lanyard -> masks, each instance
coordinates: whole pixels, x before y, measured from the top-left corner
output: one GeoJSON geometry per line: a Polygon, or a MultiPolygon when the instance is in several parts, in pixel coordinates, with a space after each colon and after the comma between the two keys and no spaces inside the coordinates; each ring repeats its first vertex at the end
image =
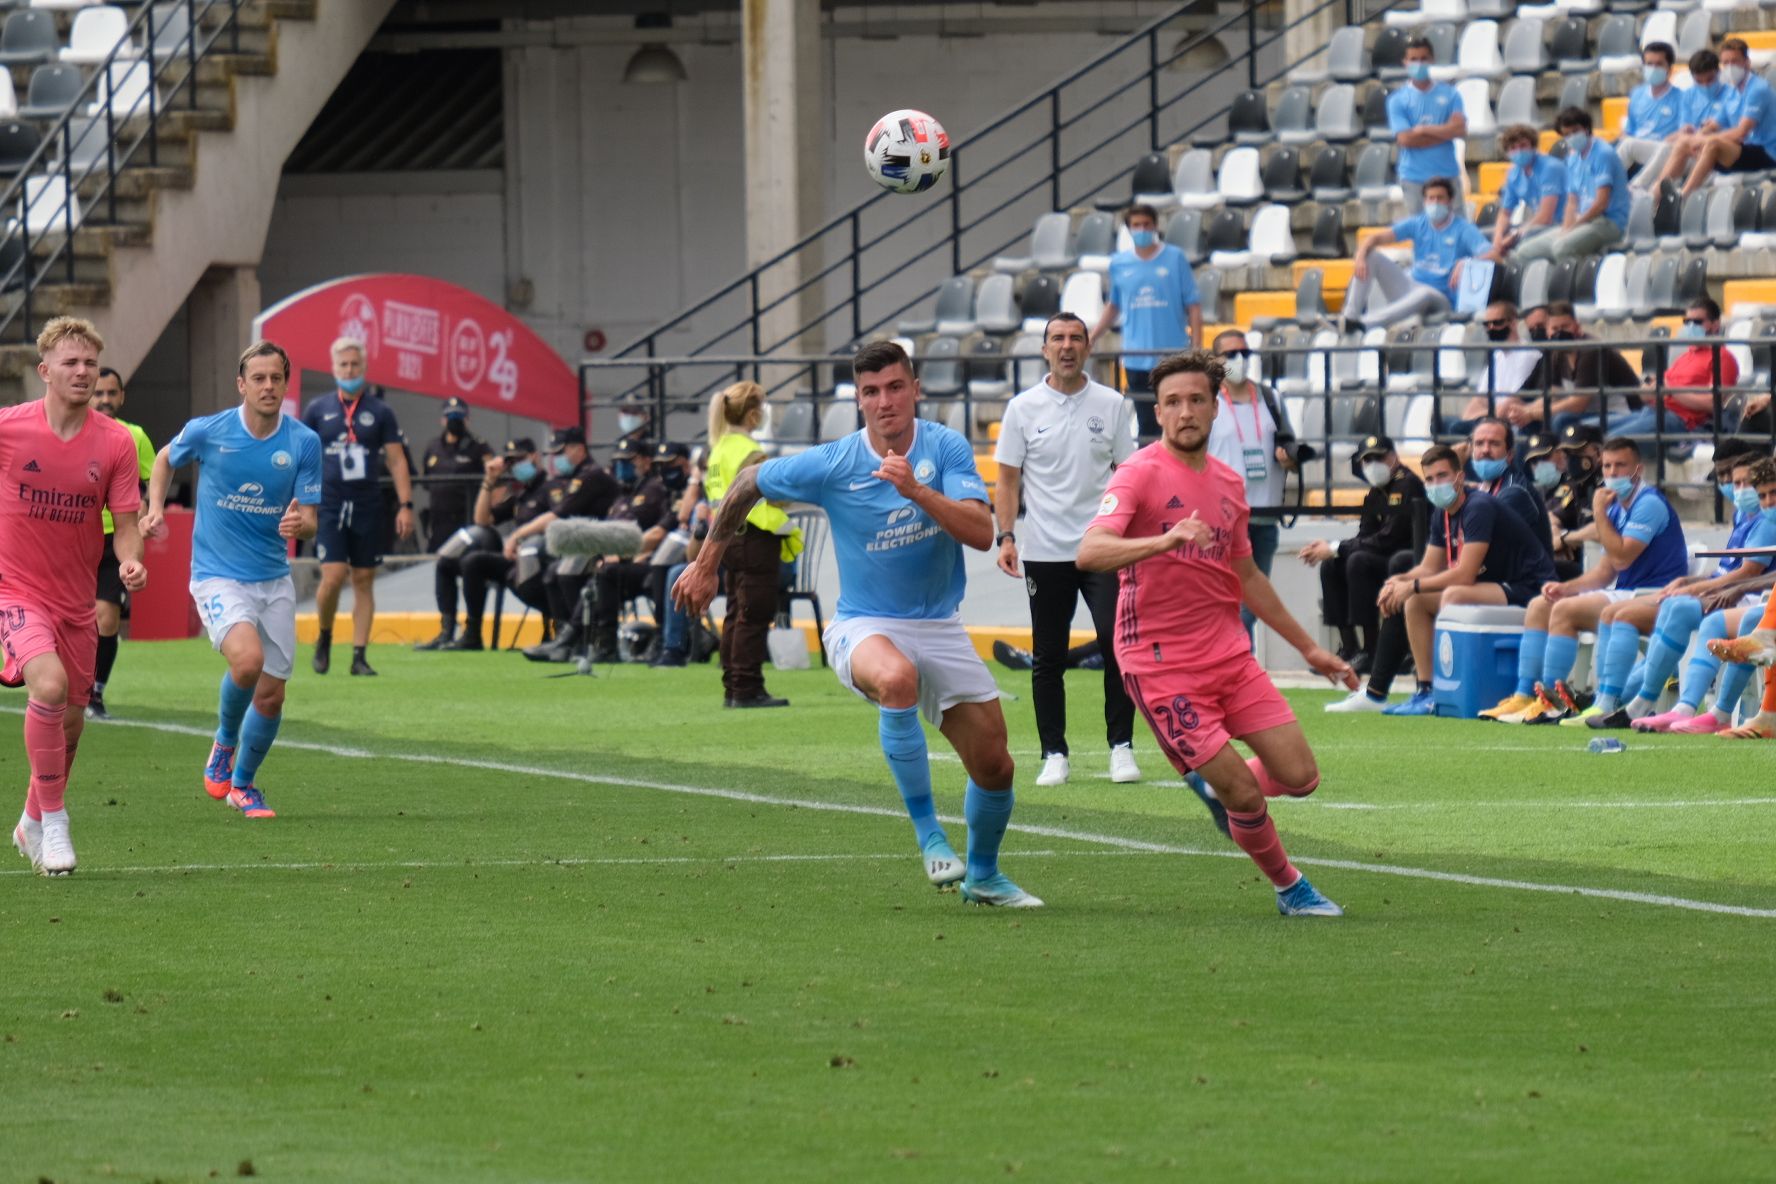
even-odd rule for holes
{"type": "MultiPolygon", "coordinates": [[[[1250,402],[1254,427],[1255,443],[1261,444],[1262,440],[1261,422],[1258,409],[1259,393],[1254,385],[1250,402]]],[[[1243,431],[1238,422],[1237,407],[1229,392],[1226,397],[1230,406],[1230,414],[1238,439],[1243,447],[1244,443],[1243,431]]]]}
{"type": "Polygon", "coordinates": [[[1449,511],[1445,510],[1443,514],[1445,530],[1446,567],[1450,570],[1454,570],[1460,551],[1460,545],[1455,543],[1454,526],[1449,511]]]}
{"type": "Polygon", "coordinates": [[[358,440],[353,424],[355,413],[361,401],[361,394],[348,405],[343,394],[336,391],[336,396],[340,403],[345,424],[346,435],[351,444],[357,444],[358,440]]]}

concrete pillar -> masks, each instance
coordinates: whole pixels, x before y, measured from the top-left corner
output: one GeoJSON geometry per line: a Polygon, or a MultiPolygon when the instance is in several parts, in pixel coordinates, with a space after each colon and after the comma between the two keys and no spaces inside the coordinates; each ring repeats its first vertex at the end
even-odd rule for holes
{"type": "MultiPolygon", "coordinates": [[[[1283,39],[1286,63],[1300,62],[1309,55],[1328,46],[1333,34],[1344,22],[1344,8],[1338,5],[1328,5],[1321,11],[1290,30],[1283,39]]],[[[1306,16],[1322,0],[1285,0],[1283,11],[1283,24],[1290,25],[1306,16]]]]}
{"type": "Polygon", "coordinates": [[[187,334],[190,364],[190,416],[210,414],[236,404],[240,400],[235,384],[239,354],[251,343],[252,322],[261,308],[261,295],[256,266],[212,266],[203,275],[189,297],[187,334]]]}
{"type": "MultiPolygon", "coordinates": [[[[746,168],[746,245],[749,266],[756,266],[785,249],[823,221],[825,161],[820,149],[824,143],[828,88],[822,43],[820,0],[743,0],[743,115],[746,168]]],[[[767,348],[821,313],[823,285],[815,284],[799,298],[788,301],[764,321],[760,333],[761,344],[767,348]]],[[[822,253],[815,248],[770,270],[762,279],[760,304],[767,304],[820,270],[822,253]]],[[[811,333],[784,348],[824,352],[828,344],[825,333],[811,333]]]]}

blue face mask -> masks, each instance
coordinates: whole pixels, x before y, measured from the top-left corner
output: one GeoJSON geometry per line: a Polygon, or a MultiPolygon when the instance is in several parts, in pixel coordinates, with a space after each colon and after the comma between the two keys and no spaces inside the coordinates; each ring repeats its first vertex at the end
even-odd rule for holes
{"type": "Polygon", "coordinates": [[[1544,489],[1550,489],[1558,483],[1561,471],[1552,462],[1543,460],[1536,463],[1533,470],[1533,478],[1538,487],[1544,489]]]}
{"type": "Polygon", "coordinates": [[[1745,514],[1756,512],[1761,509],[1759,496],[1754,488],[1733,488],[1731,498],[1738,512],[1745,514]]]}
{"type": "Polygon", "coordinates": [[[1534,149],[1517,149],[1510,152],[1509,158],[1512,163],[1520,168],[1527,168],[1535,161],[1537,153],[1534,149]]]}
{"type": "Polygon", "coordinates": [[[1439,509],[1446,509],[1453,505],[1456,498],[1456,487],[1454,482],[1427,484],[1425,488],[1427,498],[1433,506],[1439,509]]]}
{"type": "Polygon", "coordinates": [[[1150,247],[1155,243],[1157,236],[1155,231],[1143,229],[1130,231],[1131,241],[1136,248],[1143,249],[1150,247]]]}
{"type": "Polygon", "coordinates": [[[1669,77],[1668,70],[1661,66],[1647,66],[1643,68],[1643,80],[1650,86],[1656,88],[1664,85],[1669,77]]]}
{"type": "Polygon", "coordinates": [[[1760,508],[1759,512],[1761,517],[1767,522],[1776,523],[1776,507],[1770,507],[1768,508],[1760,508]]]}
{"type": "Polygon", "coordinates": [[[575,465],[565,454],[558,454],[553,457],[551,462],[553,471],[556,475],[565,477],[573,472],[575,465]]]}
{"type": "Polygon", "coordinates": [[[1590,146],[1591,138],[1589,134],[1584,132],[1576,132],[1566,136],[1566,142],[1570,153],[1583,156],[1590,146]]]}
{"type": "Polygon", "coordinates": [[[634,462],[630,460],[614,460],[612,467],[612,475],[620,483],[626,485],[632,484],[636,479],[636,468],[634,462]]]}
{"type": "Polygon", "coordinates": [[[1430,79],[1430,64],[1426,62],[1407,63],[1405,67],[1408,78],[1415,82],[1422,82],[1430,79]]]}
{"type": "Polygon", "coordinates": [[[1472,460],[1472,465],[1476,475],[1482,480],[1489,481],[1496,479],[1504,473],[1509,463],[1506,459],[1476,459],[1472,460]]]}
{"type": "Polygon", "coordinates": [[[341,391],[349,395],[354,395],[360,392],[365,385],[366,379],[361,376],[353,379],[336,379],[336,384],[341,391]]]}
{"type": "Polygon", "coordinates": [[[1450,214],[1450,205],[1440,202],[1425,202],[1423,206],[1423,212],[1433,225],[1440,225],[1448,219],[1450,214]]]}
{"type": "Polygon", "coordinates": [[[1729,504],[1736,504],[1737,487],[1731,482],[1717,482],[1717,489],[1722,500],[1729,504]]]}
{"type": "Polygon", "coordinates": [[[528,484],[538,476],[538,468],[534,463],[527,459],[518,462],[512,468],[511,472],[513,477],[520,482],[528,484]]]}
{"type": "Polygon", "coordinates": [[[1625,501],[1634,488],[1634,480],[1629,477],[1618,476],[1605,478],[1604,485],[1615,494],[1618,500],[1625,501]]]}
{"type": "Polygon", "coordinates": [[[1701,338],[1707,335],[1705,326],[1697,322],[1685,321],[1678,330],[1678,336],[1682,338],[1701,338]]]}

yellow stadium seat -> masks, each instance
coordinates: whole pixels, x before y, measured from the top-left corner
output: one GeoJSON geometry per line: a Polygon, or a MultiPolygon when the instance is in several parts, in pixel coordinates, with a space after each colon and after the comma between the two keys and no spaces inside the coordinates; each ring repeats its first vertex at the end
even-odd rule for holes
{"type": "Polygon", "coordinates": [[[1734,35],[1744,40],[1749,48],[1755,52],[1761,51],[1776,52],[1776,29],[1736,32],[1734,35]]]}
{"type": "MultiPolygon", "coordinates": [[[[1334,488],[1331,492],[1330,506],[1351,509],[1362,507],[1367,495],[1367,490],[1359,488],[1334,488]]],[[[1325,491],[1320,489],[1311,489],[1306,492],[1304,503],[1309,506],[1324,506],[1328,504],[1325,491]]]]}
{"type": "Polygon", "coordinates": [[[1237,324],[1205,324],[1203,328],[1202,341],[1205,349],[1211,348],[1216,337],[1225,332],[1233,331],[1242,332],[1246,331],[1245,327],[1237,324]]]}
{"type": "Polygon", "coordinates": [[[1604,138],[1613,141],[1619,136],[1626,120],[1628,101],[1626,97],[1609,97],[1602,100],[1603,127],[1602,132],[1604,138]]]}
{"type": "Polygon", "coordinates": [[[1727,314],[1731,315],[1740,304],[1776,305],[1776,280],[1734,280],[1724,283],[1722,303],[1727,314]]]}
{"type": "MultiPolygon", "coordinates": [[[[1488,161],[1480,164],[1478,186],[1479,190],[1495,195],[1501,191],[1510,168],[1509,162],[1499,161],[1488,161]]],[[[1483,204],[1485,199],[1476,196],[1475,200],[1483,204]]]]}
{"type": "Polygon", "coordinates": [[[1000,437],[1002,425],[1000,421],[994,421],[987,426],[987,437],[990,442],[996,443],[1000,437]]]}
{"type": "Polygon", "coordinates": [[[1292,265],[1291,283],[1298,289],[1305,271],[1311,268],[1319,268],[1322,272],[1322,296],[1328,312],[1336,313],[1342,310],[1345,292],[1349,284],[1354,266],[1354,259],[1316,259],[1296,260],[1292,265]]]}
{"type": "Polygon", "coordinates": [[[983,480],[989,487],[995,484],[998,472],[997,462],[991,452],[977,452],[975,458],[977,468],[983,480]]]}
{"type": "Polygon", "coordinates": [[[1294,291],[1247,291],[1237,293],[1234,300],[1235,320],[1242,326],[1250,327],[1256,318],[1265,317],[1293,318],[1296,312],[1296,300],[1294,291]]]}
{"type": "Polygon", "coordinates": [[[1548,153],[1562,137],[1555,130],[1545,129],[1540,133],[1539,144],[1539,152],[1548,153]]]}

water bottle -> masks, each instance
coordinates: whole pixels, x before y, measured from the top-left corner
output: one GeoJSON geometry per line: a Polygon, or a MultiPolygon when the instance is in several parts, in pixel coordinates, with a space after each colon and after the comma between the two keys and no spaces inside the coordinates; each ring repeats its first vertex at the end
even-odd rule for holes
{"type": "Polygon", "coordinates": [[[1601,737],[1589,741],[1588,750],[1594,754],[1618,754],[1626,751],[1626,746],[1618,739],[1607,737],[1601,737]]]}

